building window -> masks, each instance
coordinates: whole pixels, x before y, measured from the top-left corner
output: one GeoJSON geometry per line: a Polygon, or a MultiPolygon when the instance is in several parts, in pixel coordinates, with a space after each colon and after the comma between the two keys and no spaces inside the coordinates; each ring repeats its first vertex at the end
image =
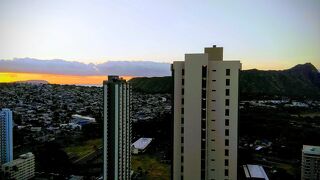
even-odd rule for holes
{"type": "Polygon", "coordinates": [[[206,88],[206,80],[204,78],[202,81],[202,88],[206,88]]]}
{"type": "Polygon", "coordinates": [[[205,180],[205,170],[203,168],[201,171],[201,180],[205,180]]]}
{"type": "Polygon", "coordinates": [[[227,95],[225,96],[230,96],[230,89],[226,89],[225,94],[227,95]]]}
{"type": "Polygon", "coordinates": [[[181,113],[184,114],[184,108],[181,108],[181,113]]]}
{"type": "Polygon", "coordinates": [[[182,79],[182,85],[184,85],[184,79],[182,79]]]}
{"type": "Polygon", "coordinates": [[[184,118],[181,118],[181,123],[184,124],[184,118]]]}
{"type": "Polygon", "coordinates": [[[181,143],[184,143],[184,137],[181,137],[181,143]]]}
{"type": "Polygon", "coordinates": [[[229,136],[229,129],[225,129],[225,136],[229,136]]]}
{"type": "MultiPolygon", "coordinates": [[[[183,164],[184,161],[184,157],[182,155],[181,157],[181,161],[183,164]]],[[[182,167],[183,169],[183,166],[182,167]]]]}
{"type": "Polygon", "coordinates": [[[226,69],[226,76],[230,76],[230,69],[226,69]]]}
{"type": "Polygon", "coordinates": [[[226,86],[230,86],[230,79],[226,79],[226,86]]]}
{"type": "Polygon", "coordinates": [[[225,119],[225,126],[229,126],[229,119],[225,119]]]}
{"type": "Polygon", "coordinates": [[[182,98],[181,101],[182,104],[184,104],[184,98],[182,98]]]}
{"type": "MultiPolygon", "coordinates": [[[[184,170],[183,166],[181,166],[181,172],[185,171],[184,170]]],[[[183,161],[182,160],[182,162],[183,162],[183,161]]]]}
{"type": "Polygon", "coordinates": [[[184,129],[185,128],[181,127],[181,133],[184,133],[184,129]]]}
{"type": "Polygon", "coordinates": [[[203,109],[201,111],[202,115],[201,113],[202,119],[204,119],[206,118],[206,111],[207,110],[203,109]]]}
{"type": "MultiPolygon", "coordinates": [[[[201,141],[201,149],[205,149],[206,145],[206,141],[201,141]]],[[[202,156],[202,153],[201,154],[202,156]]]]}
{"type": "Polygon", "coordinates": [[[202,77],[207,77],[207,66],[202,66],[202,77]]]}
{"type": "Polygon", "coordinates": [[[225,139],[225,146],[229,146],[229,140],[227,139],[225,139]]]}
{"type": "Polygon", "coordinates": [[[202,95],[201,93],[202,97],[202,98],[206,98],[206,90],[204,89],[202,89],[202,95]]]}
{"type": "Polygon", "coordinates": [[[206,123],[205,119],[201,121],[201,127],[206,127],[206,123]]]}
{"type": "Polygon", "coordinates": [[[228,106],[229,106],[230,102],[230,100],[229,99],[225,99],[225,105],[228,106]]]}
{"type": "Polygon", "coordinates": [[[229,175],[228,170],[229,169],[225,169],[225,176],[228,176],[229,175]]]}
{"type": "Polygon", "coordinates": [[[228,159],[225,159],[225,166],[229,166],[229,162],[228,159]]]}
{"type": "Polygon", "coordinates": [[[229,150],[227,149],[225,149],[225,156],[229,156],[229,150]]]}
{"type": "Polygon", "coordinates": [[[182,145],[181,149],[181,153],[185,152],[184,151],[184,147],[182,145]]]}
{"type": "Polygon", "coordinates": [[[182,75],[185,75],[185,69],[182,69],[182,75]]]}
{"type": "Polygon", "coordinates": [[[202,103],[202,108],[206,108],[206,99],[204,99],[200,102],[202,103]]]}
{"type": "Polygon", "coordinates": [[[182,88],[182,95],[184,95],[184,88],[182,88]]]}
{"type": "Polygon", "coordinates": [[[202,139],[205,139],[206,137],[206,131],[204,129],[201,131],[201,135],[202,139]]]}
{"type": "Polygon", "coordinates": [[[229,116],[229,109],[225,109],[225,115],[228,116],[229,116]]]}

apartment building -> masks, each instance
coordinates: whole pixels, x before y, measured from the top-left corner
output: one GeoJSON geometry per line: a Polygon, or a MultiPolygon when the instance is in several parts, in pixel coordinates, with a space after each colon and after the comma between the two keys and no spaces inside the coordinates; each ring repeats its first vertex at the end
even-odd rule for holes
{"type": "Polygon", "coordinates": [[[172,66],[172,75],[174,79],[174,119],[173,126],[174,130],[173,145],[173,170],[172,179],[177,180],[210,180],[237,179],[237,163],[238,131],[238,101],[239,71],[241,67],[240,61],[223,61],[223,48],[214,46],[209,48],[204,48],[204,53],[194,54],[185,54],[185,61],[175,61],[172,66]]]}
{"type": "Polygon", "coordinates": [[[19,158],[9,162],[2,165],[2,170],[4,173],[5,177],[9,179],[22,180],[27,180],[33,178],[35,175],[35,159],[34,155],[30,152],[29,153],[23,154],[19,156],[19,158]]]}
{"type": "Polygon", "coordinates": [[[103,171],[105,180],[120,180],[118,179],[126,180],[130,180],[131,162],[131,129],[130,108],[130,104],[131,90],[130,86],[126,81],[122,79],[117,76],[108,76],[108,80],[104,82],[103,88],[104,92],[104,149],[104,166],[103,171]]]}
{"type": "Polygon", "coordinates": [[[9,109],[3,109],[1,110],[0,111],[0,138],[1,142],[0,147],[0,165],[9,162],[13,160],[13,124],[12,111],[9,109]]]}
{"type": "Polygon", "coordinates": [[[320,146],[303,145],[302,153],[301,170],[301,179],[304,180],[319,180],[320,178],[320,146]]]}

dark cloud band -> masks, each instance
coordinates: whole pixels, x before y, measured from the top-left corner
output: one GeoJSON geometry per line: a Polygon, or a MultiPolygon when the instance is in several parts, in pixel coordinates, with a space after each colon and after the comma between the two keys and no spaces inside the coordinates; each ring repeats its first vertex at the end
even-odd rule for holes
{"type": "Polygon", "coordinates": [[[12,60],[0,60],[0,72],[16,72],[39,73],[53,74],[74,75],[82,75],[87,76],[104,75],[111,74],[115,75],[132,76],[166,76],[170,75],[170,63],[162,63],[150,61],[108,61],[104,63],[98,64],[92,64],[94,63],[87,64],[79,62],[73,61],[68,61],[59,59],[47,60],[43,60],[28,58],[16,58],[12,60]]]}

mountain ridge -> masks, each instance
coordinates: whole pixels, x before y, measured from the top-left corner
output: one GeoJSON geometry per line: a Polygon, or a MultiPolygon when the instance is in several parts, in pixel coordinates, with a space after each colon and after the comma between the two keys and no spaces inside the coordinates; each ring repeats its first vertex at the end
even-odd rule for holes
{"type": "MultiPolygon", "coordinates": [[[[276,96],[299,97],[311,97],[320,98],[320,74],[316,67],[310,63],[303,64],[299,64],[291,68],[283,70],[257,70],[259,69],[241,70],[240,73],[240,96],[244,97],[249,96],[276,96]]],[[[172,90],[172,79],[169,75],[165,77],[157,77],[145,78],[147,77],[134,78],[129,81],[132,85],[134,90],[139,92],[152,93],[170,93],[172,90]]]]}
{"type": "Polygon", "coordinates": [[[20,83],[35,84],[49,84],[49,82],[45,80],[27,80],[23,81],[16,81],[12,83],[20,83]]]}

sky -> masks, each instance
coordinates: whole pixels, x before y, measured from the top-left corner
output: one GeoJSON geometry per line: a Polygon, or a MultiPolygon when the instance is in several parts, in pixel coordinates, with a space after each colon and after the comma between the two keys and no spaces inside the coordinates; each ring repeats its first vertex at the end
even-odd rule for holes
{"type": "Polygon", "coordinates": [[[223,0],[163,0],[159,1],[151,0],[53,0],[0,0],[0,82],[11,76],[17,79],[27,76],[18,73],[38,74],[40,79],[44,74],[72,76],[97,76],[101,78],[110,73],[110,69],[97,70],[94,74],[87,74],[57,71],[53,72],[49,64],[72,63],[76,66],[80,64],[95,68],[110,62],[119,65],[114,67],[116,74],[128,76],[161,76],[170,74],[170,69],[163,70],[164,64],[168,65],[171,61],[184,60],[184,53],[202,53],[204,48],[215,44],[224,47],[224,58],[228,60],[241,60],[243,69],[286,69],[298,64],[310,62],[320,69],[320,0],[223,0]],[[153,62],[154,68],[163,72],[151,73],[144,73],[149,66],[148,62],[143,66],[144,61],[153,62]],[[134,64],[140,68],[133,72],[122,74],[124,65],[126,71],[134,64]],[[25,64],[30,62],[31,58],[35,68],[24,68],[25,64]],[[13,63],[18,69],[12,68],[13,63]],[[40,73],[38,67],[43,67],[40,73]],[[10,63],[6,61],[14,61],[10,63]]]}

